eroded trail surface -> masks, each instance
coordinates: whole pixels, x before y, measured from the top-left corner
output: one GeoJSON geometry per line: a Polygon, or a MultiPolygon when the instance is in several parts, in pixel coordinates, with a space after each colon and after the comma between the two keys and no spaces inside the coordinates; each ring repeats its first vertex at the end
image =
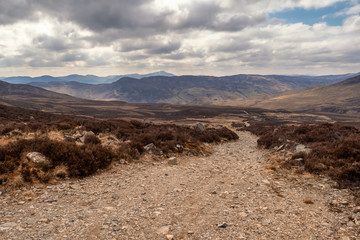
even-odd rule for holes
{"type": "Polygon", "coordinates": [[[212,155],[205,157],[178,157],[178,165],[171,166],[167,162],[157,163],[146,162],[135,164],[115,166],[110,170],[82,180],[68,180],[52,186],[36,185],[12,194],[4,193],[0,196],[0,239],[171,239],[172,235],[174,239],[294,239],[357,239],[356,230],[360,225],[349,220],[349,212],[344,211],[336,212],[329,210],[329,203],[349,205],[350,194],[345,190],[338,190],[330,187],[331,181],[324,178],[304,177],[291,179],[280,177],[265,169],[268,152],[256,148],[256,137],[246,132],[239,132],[240,140],[216,146],[212,155]]]}

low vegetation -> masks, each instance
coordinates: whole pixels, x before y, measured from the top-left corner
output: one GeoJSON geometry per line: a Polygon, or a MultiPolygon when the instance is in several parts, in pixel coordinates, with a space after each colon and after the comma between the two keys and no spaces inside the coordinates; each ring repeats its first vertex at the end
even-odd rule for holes
{"type": "Polygon", "coordinates": [[[238,139],[237,135],[226,127],[208,128],[202,131],[194,127],[165,124],[159,125],[137,121],[127,121],[114,119],[110,120],[102,120],[91,118],[49,114],[32,111],[31,116],[24,114],[14,114],[10,110],[9,114],[0,115],[0,139],[7,139],[10,143],[0,145],[0,184],[11,183],[13,179],[21,179],[25,182],[47,182],[55,178],[76,177],[84,177],[95,173],[100,169],[105,169],[114,161],[130,162],[138,159],[146,152],[156,155],[159,159],[183,153],[196,155],[202,153],[204,143],[218,143],[225,140],[233,140],[238,139]],[[26,158],[28,152],[38,152],[44,155],[50,161],[52,165],[39,167],[26,158]],[[101,137],[113,140],[116,144],[110,146],[101,141],[101,137]],[[58,139],[49,138],[49,132],[55,132],[64,137],[58,139]]]}
{"type": "Polygon", "coordinates": [[[326,124],[284,125],[278,127],[274,126],[253,126],[247,129],[259,136],[258,145],[268,149],[277,149],[281,146],[288,151],[293,151],[292,157],[283,162],[282,167],[286,168],[301,167],[306,171],[311,173],[327,175],[338,181],[341,186],[359,186],[360,180],[360,130],[354,127],[327,123],[326,124]],[[303,144],[309,151],[296,151],[296,147],[303,144]]]}

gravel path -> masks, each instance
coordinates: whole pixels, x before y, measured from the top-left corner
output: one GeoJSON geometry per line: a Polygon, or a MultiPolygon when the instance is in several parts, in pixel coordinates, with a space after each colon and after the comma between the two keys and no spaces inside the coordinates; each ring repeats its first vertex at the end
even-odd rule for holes
{"type": "Polygon", "coordinates": [[[0,239],[172,239],[267,239],[360,239],[356,232],[359,227],[356,217],[360,215],[350,212],[351,196],[346,190],[337,190],[330,187],[331,181],[324,178],[317,178],[309,176],[296,178],[282,177],[265,168],[268,152],[256,149],[256,137],[246,132],[239,132],[240,140],[215,146],[213,155],[205,157],[179,157],[177,166],[168,165],[166,161],[161,163],[144,162],[138,164],[118,165],[109,170],[82,180],[69,180],[50,186],[38,185],[17,191],[0,195],[0,239]],[[330,202],[332,207],[338,211],[329,211],[330,202]]]}

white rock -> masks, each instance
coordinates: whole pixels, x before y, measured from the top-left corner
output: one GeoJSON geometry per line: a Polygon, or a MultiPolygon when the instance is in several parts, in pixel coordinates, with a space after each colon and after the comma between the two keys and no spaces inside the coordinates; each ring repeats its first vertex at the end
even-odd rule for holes
{"type": "Polygon", "coordinates": [[[312,150],[308,148],[304,145],[302,144],[300,144],[296,146],[296,150],[294,150],[298,153],[301,152],[310,153],[311,151],[312,150]]]}
{"type": "Polygon", "coordinates": [[[38,152],[31,152],[26,155],[26,156],[29,161],[33,162],[36,166],[41,167],[47,167],[51,166],[51,162],[42,154],[38,152]]]}

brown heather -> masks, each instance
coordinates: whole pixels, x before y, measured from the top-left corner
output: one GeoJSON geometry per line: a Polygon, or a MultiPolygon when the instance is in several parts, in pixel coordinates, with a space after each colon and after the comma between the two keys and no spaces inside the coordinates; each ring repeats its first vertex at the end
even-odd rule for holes
{"type": "Polygon", "coordinates": [[[35,181],[48,182],[53,178],[76,177],[84,177],[93,174],[98,170],[107,168],[115,160],[125,159],[129,162],[140,158],[145,151],[144,146],[151,143],[155,145],[152,153],[161,157],[167,157],[171,154],[180,154],[185,151],[195,155],[201,152],[202,143],[217,143],[224,140],[233,140],[238,139],[238,135],[226,128],[211,128],[201,132],[191,127],[166,124],[159,125],[137,121],[111,120],[101,120],[88,118],[32,112],[35,116],[26,116],[19,114],[15,120],[11,114],[0,116],[0,135],[11,137],[15,136],[16,140],[0,147],[0,183],[11,181],[12,176],[22,176],[22,181],[30,183],[35,181]],[[83,146],[78,144],[73,139],[68,137],[63,141],[49,139],[46,135],[50,131],[58,131],[72,134],[78,131],[91,131],[97,134],[112,134],[123,142],[117,147],[110,148],[102,145],[100,139],[94,135],[86,135],[83,146]],[[26,160],[25,154],[29,152],[39,152],[43,154],[52,162],[52,166],[39,169],[26,160]],[[25,139],[21,136],[27,133],[35,133],[35,138],[25,139]]]}
{"type": "Polygon", "coordinates": [[[287,144],[287,148],[294,148],[298,144],[303,144],[313,150],[307,154],[303,152],[295,153],[290,160],[283,164],[283,167],[287,168],[304,165],[304,169],[309,172],[317,174],[326,174],[339,181],[340,184],[346,186],[354,186],[359,184],[360,180],[360,130],[354,127],[327,123],[326,124],[284,125],[278,127],[272,126],[265,126],[261,128],[251,127],[250,130],[254,133],[259,135],[258,146],[269,149],[283,144],[287,144]],[[295,161],[300,158],[304,159],[304,161],[295,161]]]}

